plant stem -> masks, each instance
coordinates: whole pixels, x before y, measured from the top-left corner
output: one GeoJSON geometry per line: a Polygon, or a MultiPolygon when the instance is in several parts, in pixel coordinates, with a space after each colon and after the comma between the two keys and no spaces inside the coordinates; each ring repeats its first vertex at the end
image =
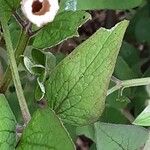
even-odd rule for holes
{"type": "Polygon", "coordinates": [[[19,16],[17,12],[14,12],[13,16],[15,17],[17,21],[23,29],[25,26],[25,21],[19,16]]]}
{"type": "Polygon", "coordinates": [[[21,84],[17,67],[17,63],[16,62],[14,53],[12,44],[10,34],[8,25],[6,20],[4,18],[1,22],[4,34],[5,41],[6,43],[6,47],[8,52],[8,56],[10,64],[10,67],[12,75],[13,80],[16,90],[16,92],[20,106],[23,117],[25,123],[26,125],[29,121],[31,117],[29,112],[27,104],[24,96],[23,91],[21,84]]]}
{"type": "Polygon", "coordinates": [[[120,109],[121,112],[125,117],[126,118],[130,121],[131,125],[135,119],[128,109],[123,108],[125,109],[120,109]]]}
{"type": "MultiPolygon", "coordinates": [[[[20,58],[20,57],[24,52],[27,45],[30,37],[29,36],[26,29],[23,29],[21,33],[19,41],[15,52],[15,56],[17,64],[18,67],[19,64],[21,59],[20,58]]],[[[1,93],[5,93],[12,79],[11,73],[10,66],[8,66],[5,73],[1,84],[0,85],[0,91],[1,93]]]]}
{"type": "Polygon", "coordinates": [[[116,91],[120,89],[122,89],[130,87],[140,86],[149,85],[150,83],[150,77],[146,77],[148,78],[144,78],[136,79],[126,80],[122,81],[117,79],[116,84],[115,86],[108,90],[107,95],[107,96],[116,91]]]}

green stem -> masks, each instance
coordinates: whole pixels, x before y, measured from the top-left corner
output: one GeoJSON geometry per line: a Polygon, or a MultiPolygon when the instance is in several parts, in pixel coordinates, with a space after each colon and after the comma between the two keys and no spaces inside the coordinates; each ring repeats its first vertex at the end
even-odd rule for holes
{"type": "Polygon", "coordinates": [[[7,52],[8,50],[8,55],[10,66],[11,71],[13,80],[16,90],[17,95],[21,110],[25,124],[27,124],[29,121],[31,117],[29,112],[27,104],[24,96],[23,91],[21,84],[17,67],[17,63],[16,62],[14,53],[12,44],[10,34],[8,25],[6,20],[4,18],[1,22],[4,34],[4,36],[6,44],[7,52]]]}
{"type": "Polygon", "coordinates": [[[116,91],[120,89],[122,89],[130,87],[140,86],[149,85],[150,83],[150,77],[145,78],[135,79],[120,81],[121,80],[117,80],[116,85],[110,89],[109,90],[108,89],[107,96],[116,91]]]}
{"type": "MultiPolygon", "coordinates": [[[[29,36],[27,33],[27,32],[24,28],[21,33],[19,41],[15,52],[15,56],[17,64],[18,67],[19,64],[21,59],[20,58],[20,57],[24,52],[27,45],[30,37],[29,36]]],[[[0,91],[1,93],[5,93],[12,79],[11,73],[10,66],[8,66],[5,73],[1,84],[0,85],[0,91]]]]}

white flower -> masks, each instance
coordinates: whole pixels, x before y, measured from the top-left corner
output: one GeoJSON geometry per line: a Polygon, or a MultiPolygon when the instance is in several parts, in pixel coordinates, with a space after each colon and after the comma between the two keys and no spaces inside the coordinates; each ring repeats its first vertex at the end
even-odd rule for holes
{"type": "Polygon", "coordinates": [[[48,23],[48,22],[52,22],[54,19],[56,15],[59,8],[58,0],[22,0],[21,7],[22,10],[26,17],[33,23],[39,27],[40,27],[48,23]]]}

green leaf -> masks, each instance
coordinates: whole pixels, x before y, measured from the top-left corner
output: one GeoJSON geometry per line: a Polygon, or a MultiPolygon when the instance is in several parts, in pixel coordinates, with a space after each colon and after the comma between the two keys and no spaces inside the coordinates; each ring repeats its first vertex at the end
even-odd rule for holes
{"type": "Polygon", "coordinates": [[[89,10],[93,9],[91,10],[100,9],[128,9],[133,8],[140,5],[142,2],[142,0],[120,0],[122,1],[118,0],[85,0],[87,1],[83,0],[61,0],[62,9],[67,10],[89,10]]]}
{"type": "Polygon", "coordinates": [[[121,125],[111,124],[98,122],[93,125],[93,127],[91,124],[91,127],[86,127],[88,126],[83,127],[79,130],[78,128],[77,133],[78,134],[83,134],[88,137],[92,139],[96,144],[97,150],[103,150],[101,149],[108,150],[113,150],[111,149],[118,150],[138,150],[142,147],[143,147],[146,142],[148,138],[148,130],[147,130],[144,128],[136,126],[130,125],[121,125]],[[81,129],[83,128],[83,130],[81,129]]]}
{"type": "MultiPolygon", "coordinates": [[[[56,65],[56,57],[50,52],[44,52],[37,49],[33,49],[31,52],[32,58],[35,63],[35,64],[39,64],[45,66],[45,76],[50,75],[48,74],[50,73],[53,68],[54,70],[54,68],[56,65]]],[[[45,78],[47,77],[43,77],[45,78]]]]}
{"type": "Polygon", "coordinates": [[[123,44],[121,48],[119,56],[123,59],[122,61],[122,65],[125,65],[121,67],[124,69],[122,70],[126,70],[127,68],[127,72],[128,71],[133,75],[131,76],[127,75],[129,73],[126,73],[126,74],[127,77],[123,79],[129,79],[134,78],[141,75],[140,56],[140,51],[132,45],[126,42],[123,42],[123,44]]]}
{"type": "Polygon", "coordinates": [[[13,12],[19,7],[21,0],[0,0],[0,19],[1,17],[7,19],[8,20],[13,12]]]}
{"type": "Polygon", "coordinates": [[[127,63],[131,68],[135,66],[135,64],[139,63],[140,59],[140,51],[132,45],[126,42],[123,42],[122,47],[121,47],[119,55],[120,55],[125,62],[127,62],[127,63]]]}
{"type": "Polygon", "coordinates": [[[135,35],[137,40],[142,43],[146,42],[150,43],[150,35],[149,34],[150,30],[149,26],[150,28],[150,17],[142,17],[144,18],[140,18],[136,25],[135,30],[135,35]]]}
{"type": "Polygon", "coordinates": [[[137,125],[146,126],[150,126],[150,105],[148,105],[142,113],[137,117],[133,123],[133,124],[137,125]]]}
{"type": "Polygon", "coordinates": [[[114,76],[118,78],[118,79],[125,80],[134,78],[139,77],[137,75],[127,63],[122,57],[118,56],[114,72],[114,76]]]}
{"type": "Polygon", "coordinates": [[[44,97],[45,93],[44,81],[43,77],[41,80],[40,77],[38,77],[37,80],[37,85],[35,91],[35,99],[39,101],[40,100],[44,97]]]}
{"type": "Polygon", "coordinates": [[[142,87],[136,87],[135,91],[133,92],[133,96],[134,96],[131,102],[132,102],[132,104],[134,108],[134,115],[136,116],[140,114],[138,113],[141,113],[145,108],[146,101],[150,98],[148,92],[146,90],[145,86],[140,86],[142,87]]]}
{"type": "Polygon", "coordinates": [[[24,60],[24,64],[26,68],[30,73],[34,75],[38,75],[42,74],[45,70],[45,67],[44,66],[39,64],[40,65],[38,65],[33,62],[32,61],[31,59],[25,56],[24,55],[23,62],[24,60]]]}
{"type": "Polygon", "coordinates": [[[104,111],[100,119],[101,122],[113,123],[118,124],[125,124],[129,122],[121,112],[120,110],[112,107],[106,106],[104,111]]]}
{"type": "Polygon", "coordinates": [[[149,133],[149,137],[145,145],[143,150],[149,150],[150,144],[150,131],[149,133]]]}
{"type": "Polygon", "coordinates": [[[94,125],[95,129],[95,141],[97,144],[97,149],[99,150],[103,149],[108,150],[112,149],[121,150],[136,150],[141,148],[146,142],[148,138],[148,131],[143,128],[138,127],[130,125],[119,125],[100,123],[98,122],[94,125]]]}
{"type": "Polygon", "coordinates": [[[17,21],[16,22],[15,18],[11,18],[10,21],[9,28],[11,36],[12,44],[13,44],[13,48],[16,49],[20,36],[21,32],[21,28],[17,21]]]}
{"type": "Polygon", "coordinates": [[[77,127],[76,130],[76,134],[79,135],[84,135],[90,139],[94,141],[95,139],[94,127],[92,123],[91,125],[81,126],[83,127],[77,127]]]}
{"type": "Polygon", "coordinates": [[[32,57],[32,58],[36,64],[40,64],[44,66],[45,66],[45,60],[46,58],[43,52],[37,49],[32,49],[31,53],[32,57]]]}
{"type": "Polygon", "coordinates": [[[0,149],[3,150],[13,150],[15,149],[16,141],[16,120],[14,115],[11,110],[7,101],[4,95],[0,94],[0,149]]]}
{"type": "Polygon", "coordinates": [[[17,148],[17,150],[55,150],[61,150],[62,148],[65,150],[75,150],[74,145],[70,137],[59,119],[55,114],[54,112],[49,109],[38,109],[34,114],[31,120],[28,125],[24,131],[21,139],[17,148]]]}
{"type": "MultiPolygon", "coordinates": [[[[138,33],[135,33],[139,31],[136,31],[137,28],[139,30],[139,27],[138,26],[142,23],[140,23],[143,18],[149,18],[149,12],[150,4],[147,0],[147,4],[142,7],[139,9],[138,10],[134,16],[130,21],[130,22],[129,26],[127,30],[127,34],[126,34],[128,37],[130,41],[137,40],[137,34],[138,33]]],[[[138,32],[144,33],[143,32],[143,31],[146,32],[144,31],[146,27],[147,30],[147,24],[146,26],[142,26],[144,25],[144,22],[140,29],[141,31],[138,32]]],[[[149,32],[149,29],[148,30],[149,32]]]]}
{"type": "Polygon", "coordinates": [[[49,24],[40,30],[36,36],[34,41],[33,44],[34,47],[41,49],[48,47],[51,47],[58,44],[63,41],[74,36],[78,36],[78,34],[77,29],[88,20],[90,19],[90,15],[87,13],[83,11],[79,11],[75,12],[64,12],[59,14],[52,23],[49,24]]]}
{"type": "Polygon", "coordinates": [[[53,71],[46,85],[46,91],[48,102],[50,107],[55,110],[58,115],[65,121],[72,124],[77,125],[81,125],[93,122],[97,120],[100,116],[103,111],[104,107],[107,90],[110,80],[110,78],[114,69],[115,64],[125,30],[128,24],[128,21],[123,21],[110,30],[105,29],[103,28],[99,30],[91,37],[86,41],[79,46],[67,57],[62,61],[58,65],[53,71]]]}

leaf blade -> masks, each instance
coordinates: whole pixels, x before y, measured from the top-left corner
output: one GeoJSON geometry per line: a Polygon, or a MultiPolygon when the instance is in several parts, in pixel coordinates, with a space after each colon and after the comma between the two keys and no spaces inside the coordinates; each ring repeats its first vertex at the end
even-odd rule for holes
{"type": "Polygon", "coordinates": [[[140,127],[132,125],[124,125],[120,124],[104,123],[99,121],[92,125],[85,126],[77,128],[76,133],[77,131],[77,135],[84,135],[92,140],[96,143],[97,150],[105,149],[106,150],[114,149],[117,150],[138,150],[142,147],[143,147],[145,143],[146,143],[149,136],[149,134],[148,130],[142,127],[140,127]]]}
{"type": "Polygon", "coordinates": [[[6,0],[0,0],[0,5],[1,3],[0,8],[0,18],[6,18],[8,21],[10,17],[13,11],[14,11],[19,7],[21,0],[10,0],[12,1],[6,0]]]}
{"type": "Polygon", "coordinates": [[[74,147],[73,142],[72,142],[70,137],[65,129],[62,124],[58,117],[56,116],[54,112],[47,108],[45,109],[40,109],[36,111],[24,132],[20,142],[17,148],[17,150],[28,150],[26,149],[39,150],[43,149],[46,150],[52,150],[54,149],[59,150],[63,147],[66,150],[74,150],[74,147]]]}
{"type": "Polygon", "coordinates": [[[57,66],[51,74],[50,78],[47,82],[46,86],[46,90],[48,102],[50,107],[55,110],[57,114],[59,114],[62,119],[67,122],[76,125],[81,125],[93,122],[99,117],[102,112],[104,108],[105,99],[108,86],[115,64],[116,60],[125,30],[128,24],[128,21],[124,21],[116,26],[112,30],[101,29],[97,32],[90,38],[78,47],[67,57],[57,66]],[[110,46],[112,42],[114,46],[110,46]]]}
{"type": "Polygon", "coordinates": [[[4,95],[0,94],[0,121],[1,119],[0,128],[0,149],[14,150],[15,149],[16,141],[16,122],[15,117],[12,112],[6,99],[4,95]]]}
{"type": "Polygon", "coordinates": [[[150,126],[150,105],[148,105],[140,115],[134,120],[133,124],[143,126],[150,126]]]}
{"type": "Polygon", "coordinates": [[[105,147],[106,150],[112,149],[123,150],[128,149],[133,150],[138,149],[143,146],[148,138],[148,131],[143,128],[138,127],[130,125],[120,125],[101,123],[97,122],[95,125],[95,135],[96,139],[95,139],[97,144],[97,148],[98,150],[105,147]],[[141,136],[138,136],[139,135],[141,136]]]}
{"type": "Polygon", "coordinates": [[[41,49],[54,46],[65,40],[74,36],[78,36],[77,29],[88,20],[90,19],[90,15],[87,13],[83,11],[71,12],[70,10],[69,12],[65,12],[61,13],[56,17],[54,21],[46,26],[39,32],[35,38],[34,43],[33,41],[33,45],[36,49],[37,48],[41,49]]]}
{"type": "Polygon", "coordinates": [[[61,2],[63,6],[64,11],[65,10],[87,10],[104,9],[129,9],[139,6],[142,2],[142,0],[131,0],[133,1],[127,0],[121,0],[123,1],[117,0],[91,0],[93,1],[89,0],[86,0],[86,2],[83,0],[64,0],[61,2]]]}

